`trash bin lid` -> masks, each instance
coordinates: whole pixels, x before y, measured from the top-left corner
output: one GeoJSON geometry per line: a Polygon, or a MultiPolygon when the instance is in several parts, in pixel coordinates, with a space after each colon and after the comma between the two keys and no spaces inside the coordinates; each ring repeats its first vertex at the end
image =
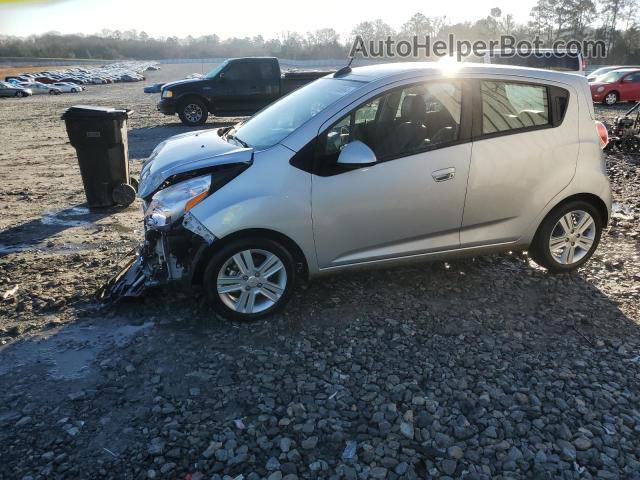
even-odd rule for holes
{"type": "Polygon", "coordinates": [[[62,114],[61,119],[65,120],[67,119],[96,118],[121,119],[127,119],[133,112],[133,110],[121,108],[99,106],[77,105],[69,108],[62,114]]]}

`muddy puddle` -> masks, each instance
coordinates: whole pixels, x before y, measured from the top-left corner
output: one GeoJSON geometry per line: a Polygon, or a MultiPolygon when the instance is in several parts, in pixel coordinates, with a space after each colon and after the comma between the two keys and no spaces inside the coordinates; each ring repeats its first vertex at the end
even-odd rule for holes
{"type": "Polygon", "coordinates": [[[153,326],[153,322],[147,322],[141,325],[127,325],[115,326],[111,324],[100,325],[74,324],[48,330],[18,342],[0,346],[0,376],[15,370],[30,367],[45,366],[48,376],[53,379],[70,380],[81,378],[89,374],[92,370],[92,365],[97,355],[104,350],[112,346],[121,347],[127,344],[136,334],[153,326]]]}

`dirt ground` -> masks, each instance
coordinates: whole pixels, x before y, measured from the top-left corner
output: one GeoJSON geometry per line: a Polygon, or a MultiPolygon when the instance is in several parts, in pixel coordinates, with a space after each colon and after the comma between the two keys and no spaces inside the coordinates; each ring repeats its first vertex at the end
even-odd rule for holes
{"type": "MultiPolygon", "coordinates": [[[[240,325],[216,318],[199,295],[167,289],[151,292],[141,300],[104,309],[92,295],[117,269],[117,262],[142,239],[141,205],[95,213],[87,210],[74,148],[70,147],[60,113],[73,104],[96,104],[134,109],[129,125],[129,147],[133,173],[160,141],[190,129],[156,111],[157,96],[142,93],[145,84],[182,78],[201,66],[167,65],[140,83],[90,86],[83,93],[0,100],[0,446],[0,479],[89,478],[269,479],[324,478],[571,478],[640,479],[640,230],[640,177],[638,156],[609,155],[606,162],[616,201],[610,226],[592,260],[576,273],[554,277],[536,266],[523,254],[492,256],[399,269],[343,275],[300,286],[286,309],[268,321],[240,325]]],[[[597,108],[598,117],[610,119],[626,107],[597,108]]],[[[205,128],[229,124],[237,119],[210,119],[205,128]]]]}

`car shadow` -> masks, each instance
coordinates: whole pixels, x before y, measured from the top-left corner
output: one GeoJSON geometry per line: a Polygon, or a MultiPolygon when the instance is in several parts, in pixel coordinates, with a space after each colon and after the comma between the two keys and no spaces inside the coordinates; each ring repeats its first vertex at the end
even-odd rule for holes
{"type": "Polygon", "coordinates": [[[283,310],[267,320],[247,324],[226,321],[214,314],[200,291],[177,291],[172,287],[149,290],[143,298],[113,306],[116,315],[136,318],[153,316],[181,319],[168,325],[213,331],[217,329],[233,327],[248,338],[264,328],[268,338],[274,334],[274,329],[289,334],[319,325],[334,326],[362,318],[383,319],[387,318],[410,319],[423,329],[422,334],[453,335],[470,335],[527,333],[548,340],[549,336],[568,335],[583,343],[594,345],[600,337],[633,335],[637,337],[640,332],[640,325],[625,315],[614,301],[593,284],[582,271],[561,275],[553,275],[538,267],[524,254],[505,254],[381,270],[345,273],[304,283],[296,288],[292,300],[283,310]]]}
{"type": "Polygon", "coordinates": [[[34,220],[0,231],[0,257],[13,253],[36,249],[51,250],[52,246],[48,246],[45,241],[67,229],[76,227],[89,226],[101,219],[121,211],[123,207],[115,207],[100,209],[91,209],[84,203],[60,210],[49,210],[42,213],[40,217],[34,220]]]}
{"type": "Polygon", "coordinates": [[[156,146],[163,141],[173,136],[185,133],[201,130],[207,130],[229,126],[238,122],[229,119],[217,118],[199,127],[189,127],[179,122],[175,122],[164,124],[130,129],[128,133],[129,141],[129,155],[131,159],[139,159],[148,157],[156,146]]]}

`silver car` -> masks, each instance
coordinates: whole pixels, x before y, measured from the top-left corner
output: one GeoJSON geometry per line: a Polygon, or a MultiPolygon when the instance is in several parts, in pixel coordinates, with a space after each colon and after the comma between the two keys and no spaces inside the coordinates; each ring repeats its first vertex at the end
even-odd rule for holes
{"type": "Polygon", "coordinates": [[[236,127],[180,134],[158,145],[142,169],[139,196],[144,200],[145,242],[134,261],[105,289],[106,295],[139,295],[146,287],[176,280],[201,285],[218,313],[230,319],[254,319],[268,315],[285,304],[298,277],[312,277],[353,268],[373,267],[525,249],[536,262],[554,273],[577,269],[591,257],[610,216],[611,194],[600,149],[607,143],[606,129],[596,122],[587,81],[583,76],[517,67],[479,64],[401,63],[340,70],[289,94],[236,127]]]}

